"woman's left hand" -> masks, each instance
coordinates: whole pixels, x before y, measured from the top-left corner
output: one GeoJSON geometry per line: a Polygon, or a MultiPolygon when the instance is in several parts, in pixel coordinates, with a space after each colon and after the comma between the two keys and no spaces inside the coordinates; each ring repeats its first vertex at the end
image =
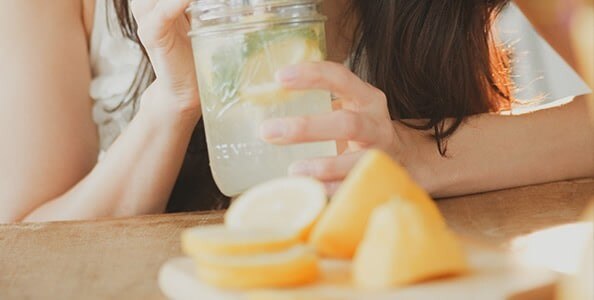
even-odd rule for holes
{"type": "Polygon", "coordinates": [[[315,177],[325,183],[331,195],[367,149],[374,148],[384,150],[394,158],[399,159],[400,153],[400,140],[389,114],[386,96],[382,91],[363,81],[344,66],[333,62],[316,62],[306,63],[288,67],[277,74],[277,79],[286,89],[319,89],[331,91],[340,103],[340,108],[327,114],[268,120],[262,124],[260,135],[267,142],[281,145],[334,140],[347,143],[347,148],[335,157],[317,158],[293,163],[289,169],[289,174],[315,177]]]}
{"type": "Polygon", "coordinates": [[[144,95],[150,95],[142,100],[141,108],[147,107],[160,116],[168,116],[181,117],[191,123],[197,122],[201,114],[199,94],[193,60],[193,56],[190,39],[187,34],[191,27],[190,22],[184,12],[192,0],[135,0],[130,3],[132,11],[138,26],[138,35],[147,53],[157,78],[146,91],[144,95]]]}

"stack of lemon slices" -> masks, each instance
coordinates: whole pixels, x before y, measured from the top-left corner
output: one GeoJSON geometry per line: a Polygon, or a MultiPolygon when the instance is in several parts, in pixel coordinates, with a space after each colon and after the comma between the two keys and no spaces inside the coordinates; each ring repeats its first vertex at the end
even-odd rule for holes
{"type": "Polygon", "coordinates": [[[220,288],[239,289],[251,289],[293,287],[314,283],[320,276],[319,257],[348,260],[352,260],[352,284],[365,289],[381,289],[410,284],[436,277],[461,273],[467,270],[466,258],[459,241],[449,229],[435,204],[426,192],[413,181],[402,167],[381,151],[372,150],[365,155],[351,172],[339,190],[328,205],[323,184],[313,179],[296,177],[273,180],[252,189],[233,202],[226,214],[224,225],[189,229],[183,233],[182,244],[184,252],[193,258],[197,266],[197,275],[202,281],[220,288]]]}
{"type": "Polygon", "coordinates": [[[193,258],[197,266],[197,276],[202,280],[218,287],[236,289],[275,287],[289,287],[302,285],[315,281],[319,275],[318,257],[313,249],[305,244],[308,233],[327,203],[324,186],[313,179],[296,177],[275,180],[256,187],[236,199],[225,215],[225,224],[188,229],[182,235],[182,248],[185,253],[193,258]]]}

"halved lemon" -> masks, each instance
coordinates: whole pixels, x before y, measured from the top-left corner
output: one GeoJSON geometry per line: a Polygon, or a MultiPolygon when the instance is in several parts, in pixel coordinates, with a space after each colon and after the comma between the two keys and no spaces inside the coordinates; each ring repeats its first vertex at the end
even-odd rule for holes
{"type": "Polygon", "coordinates": [[[198,278],[207,283],[220,288],[235,289],[271,288],[292,287],[313,283],[319,276],[318,258],[312,248],[303,245],[299,245],[282,252],[266,253],[257,255],[241,256],[207,255],[200,256],[196,261],[198,278]]]}
{"type": "Polygon", "coordinates": [[[228,228],[235,229],[262,231],[278,230],[284,232],[290,232],[300,238],[305,239],[313,225],[317,220],[327,203],[325,188],[323,184],[311,178],[301,177],[289,177],[270,181],[257,186],[247,191],[232,203],[225,216],[225,223],[228,228]]]}
{"type": "Polygon", "coordinates": [[[228,228],[223,225],[212,225],[187,229],[182,234],[182,251],[189,256],[195,256],[207,254],[216,255],[245,255],[256,254],[266,252],[276,252],[284,250],[296,245],[300,240],[291,232],[282,232],[274,229],[253,231],[255,230],[236,229],[234,230],[228,228]]]}

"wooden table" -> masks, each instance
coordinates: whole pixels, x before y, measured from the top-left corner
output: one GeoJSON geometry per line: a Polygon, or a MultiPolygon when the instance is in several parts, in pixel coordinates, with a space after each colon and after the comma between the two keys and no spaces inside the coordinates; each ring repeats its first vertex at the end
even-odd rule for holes
{"type": "MultiPolygon", "coordinates": [[[[0,299],[163,299],[156,282],[159,267],[166,259],[180,255],[179,234],[182,229],[192,226],[222,222],[222,212],[148,216],[111,220],[38,224],[0,225],[0,299]]],[[[438,203],[450,226],[460,234],[504,248],[514,237],[552,226],[571,222],[576,220],[594,194],[594,178],[540,185],[442,200],[438,203]]]]}

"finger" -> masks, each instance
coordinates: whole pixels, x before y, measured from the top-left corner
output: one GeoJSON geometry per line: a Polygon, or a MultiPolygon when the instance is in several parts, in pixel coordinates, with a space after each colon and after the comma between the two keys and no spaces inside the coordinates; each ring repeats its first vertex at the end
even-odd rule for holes
{"type": "Polygon", "coordinates": [[[171,39],[169,33],[171,33],[171,28],[183,13],[185,9],[192,0],[158,0],[150,12],[149,12],[144,15],[138,15],[136,18],[139,30],[139,35],[150,54],[152,48],[167,48],[171,43],[171,39]]]}
{"type": "MultiPolygon", "coordinates": [[[[337,150],[338,154],[342,154],[348,147],[348,141],[336,141],[337,150]]],[[[342,100],[338,98],[332,101],[332,109],[333,111],[337,111],[343,109],[342,100]]]]}
{"type": "Polygon", "coordinates": [[[285,88],[292,89],[318,89],[329,90],[336,96],[343,99],[344,103],[354,101],[364,103],[368,101],[373,101],[372,97],[377,95],[376,89],[363,81],[343,65],[337,63],[325,61],[326,62],[309,62],[290,66],[278,72],[276,78],[285,88]]]}
{"type": "Polygon", "coordinates": [[[312,177],[322,181],[334,181],[343,180],[361,157],[365,151],[359,151],[357,152],[348,153],[334,157],[315,158],[315,159],[300,161],[293,163],[289,168],[289,174],[294,175],[312,177]]]}
{"type": "Polygon", "coordinates": [[[382,138],[378,134],[383,133],[384,130],[379,130],[378,125],[374,120],[362,114],[346,110],[340,110],[324,114],[266,120],[262,123],[260,129],[260,135],[263,140],[270,143],[283,145],[288,144],[302,143],[333,140],[346,141],[354,141],[366,144],[374,144],[377,140],[382,138]]]}

